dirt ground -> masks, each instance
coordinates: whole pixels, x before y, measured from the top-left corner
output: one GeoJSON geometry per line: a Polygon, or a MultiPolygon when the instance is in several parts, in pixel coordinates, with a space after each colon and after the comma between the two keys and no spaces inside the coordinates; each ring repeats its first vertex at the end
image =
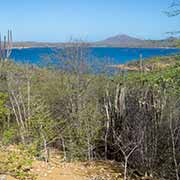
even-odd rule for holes
{"type": "MultiPolygon", "coordinates": [[[[95,179],[102,180],[120,180],[122,179],[122,175],[123,174],[119,173],[124,171],[118,167],[121,167],[117,164],[111,161],[101,161],[81,162],[72,162],[74,163],[60,162],[58,161],[53,159],[50,163],[46,163],[42,161],[34,161],[33,166],[34,167],[30,170],[36,175],[37,179],[35,180],[97,180],[95,179]],[[97,178],[101,176],[101,179],[97,178]]],[[[18,180],[10,176],[6,176],[6,180],[18,180]]]]}
{"type": "Polygon", "coordinates": [[[122,174],[120,173],[120,169],[113,164],[113,162],[109,162],[97,161],[95,162],[88,162],[82,163],[78,162],[68,163],[62,163],[59,165],[50,164],[48,165],[44,163],[40,162],[35,162],[33,172],[38,175],[37,176],[37,180],[89,180],[93,180],[98,177],[101,177],[107,180],[110,179],[115,178],[119,180],[122,179],[122,174]]]}

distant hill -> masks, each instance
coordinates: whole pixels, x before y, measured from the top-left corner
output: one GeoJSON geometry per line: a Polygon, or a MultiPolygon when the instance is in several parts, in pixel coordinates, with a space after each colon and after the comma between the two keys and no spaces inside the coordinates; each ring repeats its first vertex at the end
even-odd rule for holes
{"type": "Polygon", "coordinates": [[[126,46],[128,47],[129,46],[139,45],[143,43],[143,40],[136,38],[123,34],[124,35],[118,35],[111,37],[108,38],[102,41],[96,43],[99,44],[105,44],[109,45],[126,46]]]}
{"type": "Polygon", "coordinates": [[[108,38],[102,41],[100,41],[93,44],[96,46],[103,46],[120,47],[153,47],[151,48],[160,47],[176,47],[176,42],[178,39],[174,37],[170,37],[166,39],[160,40],[144,40],[133,37],[123,34],[122,35],[118,35],[111,37],[108,38]]]}
{"type": "MultiPolygon", "coordinates": [[[[174,37],[170,37],[166,39],[158,40],[146,40],[140,39],[123,34],[122,35],[118,35],[110,37],[104,40],[92,43],[88,43],[88,45],[91,47],[133,47],[142,48],[140,47],[148,48],[152,48],[165,47],[163,48],[170,47],[176,47],[178,38],[174,37]]],[[[39,47],[58,47],[71,46],[74,44],[70,43],[63,43],[59,42],[55,43],[47,42],[31,42],[25,41],[27,42],[14,42],[14,47],[17,48],[39,47]]]]}

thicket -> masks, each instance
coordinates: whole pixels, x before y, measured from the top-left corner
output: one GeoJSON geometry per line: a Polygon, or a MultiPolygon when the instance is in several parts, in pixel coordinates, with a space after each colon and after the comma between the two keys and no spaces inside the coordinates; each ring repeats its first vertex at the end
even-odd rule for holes
{"type": "Polygon", "coordinates": [[[48,162],[50,147],[56,148],[63,152],[65,161],[83,160],[92,160],[101,159],[118,161],[124,163],[124,180],[129,176],[128,167],[140,173],[162,178],[167,179],[175,179],[179,180],[180,160],[180,119],[180,66],[178,63],[162,70],[155,70],[151,72],[120,72],[114,76],[105,74],[92,74],[88,73],[83,54],[83,49],[79,47],[72,49],[68,49],[68,53],[65,57],[70,59],[66,64],[66,71],[59,69],[38,68],[31,65],[17,65],[10,61],[1,61],[0,68],[0,142],[3,147],[7,147],[12,144],[22,144],[31,150],[32,154],[48,162]]]}

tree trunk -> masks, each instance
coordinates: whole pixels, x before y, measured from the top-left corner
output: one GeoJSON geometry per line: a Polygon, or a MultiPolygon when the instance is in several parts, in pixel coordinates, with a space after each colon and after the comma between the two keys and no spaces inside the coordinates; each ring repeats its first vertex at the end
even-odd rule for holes
{"type": "Polygon", "coordinates": [[[42,134],[43,141],[44,149],[44,154],[45,162],[48,163],[49,161],[49,153],[47,147],[47,142],[45,137],[43,133],[42,134]]]}
{"type": "Polygon", "coordinates": [[[127,167],[128,159],[129,158],[125,157],[124,168],[124,180],[127,180],[127,167]]]}
{"type": "Polygon", "coordinates": [[[64,156],[63,160],[64,159],[65,162],[67,159],[66,148],[64,138],[61,138],[62,142],[63,152],[64,156]]]}
{"type": "Polygon", "coordinates": [[[105,142],[105,160],[107,160],[108,144],[108,141],[107,143],[109,131],[110,125],[110,117],[108,107],[108,105],[105,105],[106,113],[107,116],[106,127],[105,140],[104,138],[105,142]]]}
{"type": "Polygon", "coordinates": [[[176,153],[175,140],[173,129],[173,127],[172,122],[173,124],[172,119],[172,114],[170,114],[170,129],[171,135],[172,147],[173,159],[175,167],[176,176],[176,180],[179,180],[180,179],[179,176],[178,165],[176,157],[176,153]]]}

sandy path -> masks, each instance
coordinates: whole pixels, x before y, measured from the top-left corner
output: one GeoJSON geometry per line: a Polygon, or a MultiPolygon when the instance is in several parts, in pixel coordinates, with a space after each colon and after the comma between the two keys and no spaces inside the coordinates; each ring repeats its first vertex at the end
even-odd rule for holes
{"type": "MultiPolygon", "coordinates": [[[[116,165],[111,162],[102,162],[104,161],[96,162],[87,162],[83,163],[79,162],[67,163],[60,163],[56,164],[52,163],[46,164],[45,162],[39,161],[34,161],[32,170],[31,170],[33,174],[35,174],[37,178],[36,180],[87,180],[94,179],[91,177],[107,177],[104,179],[109,180],[113,177],[121,176],[118,178],[112,178],[115,179],[121,180],[123,175],[119,172],[123,171],[119,169],[119,165],[116,165]]],[[[18,180],[16,179],[8,176],[6,180],[18,180]]]]}
{"type": "Polygon", "coordinates": [[[61,164],[61,166],[56,167],[58,166],[51,165],[47,167],[47,166],[48,165],[37,162],[36,163],[34,166],[34,173],[38,175],[37,180],[88,180],[88,179],[85,175],[83,171],[83,166],[77,166],[79,165],[69,163],[61,164]]]}
{"type": "Polygon", "coordinates": [[[39,180],[86,180],[88,179],[84,177],[76,174],[72,171],[70,169],[66,169],[54,168],[51,172],[44,176],[41,176],[36,179],[39,180]]]}

